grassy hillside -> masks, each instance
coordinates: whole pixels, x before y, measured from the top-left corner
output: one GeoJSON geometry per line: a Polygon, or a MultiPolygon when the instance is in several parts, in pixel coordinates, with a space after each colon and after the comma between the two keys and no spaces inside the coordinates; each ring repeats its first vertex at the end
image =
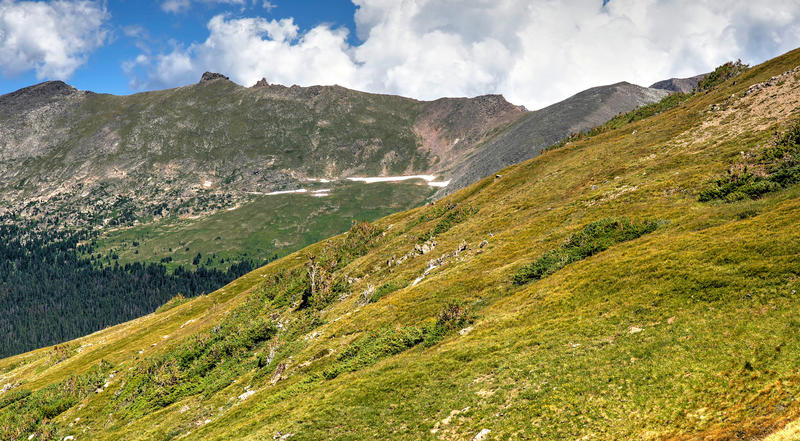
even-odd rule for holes
{"type": "Polygon", "coordinates": [[[0,438],[73,439],[221,440],[234,439],[483,439],[790,440],[799,437],[800,339],[798,312],[800,233],[799,145],[782,146],[800,113],[800,49],[756,67],[665,112],[551,150],[427,206],[389,216],[372,224],[357,224],[346,234],[311,246],[256,270],[214,293],[188,301],[176,300],[155,313],[55,348],[45,348],[0,361],[0,438]],[[774,184],[767,191],[728,198],[700,198],[722,182],[740,182],[744,170],[774,184]]]}
{"type": "Polygon", "coordinates": [[[319,185],[332,190],[329,196],[316,197],[312,194],[286,194],[255,197],[246,203],[200,218],[167,218],[153,223],[127,228],[111,230],[100,237],[96,251],[104,255],[118,255],[120,263],[139,261],[159,262],[163,259],[169,259],[169,266],[192,264],[198,253],[202,255],[201,262],[207,266],[226,267],[222,260],[237,260],[242,256],[267,257],[273,254],[283,255],[347,230],[352,219],[375,220],[388,214],[422,205],[434,192],[433,188],[418,182],[382,183],[365,183],[350,182],[319,185]]]}

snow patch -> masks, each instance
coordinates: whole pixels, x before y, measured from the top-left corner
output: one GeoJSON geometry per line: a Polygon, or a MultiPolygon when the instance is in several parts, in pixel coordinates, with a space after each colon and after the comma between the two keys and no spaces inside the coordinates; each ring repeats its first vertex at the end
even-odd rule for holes
{"type": "Polygon", "coordinates": [[[432,175],[412,175],[408,176],[394,176],[372,177],[350,177],[346,179],[352,181],[369,183],[384,182],[396,182],[414,179],[422,179],[428,182],[434,181],[436,177],[432,175]]]}
{"type": "Polygon", "coordinates": [[[351,181],[368,183],[385,182],[397,182],[415,179],[421,179],[426,181],[429,186],[436,187],[444,187],[448,185],[450,181],[436,181],[436,176],[432,175],[411,175],[407,176],[393,176],[371,177],[350,177],[346,179],[351,181]]]}

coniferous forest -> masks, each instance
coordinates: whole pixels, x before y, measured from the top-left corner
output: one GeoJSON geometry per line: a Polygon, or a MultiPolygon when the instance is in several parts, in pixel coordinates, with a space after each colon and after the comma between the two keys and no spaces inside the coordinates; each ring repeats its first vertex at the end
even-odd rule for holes
{"type": "Polygon", "coordinates": [[[91,255],[91,234],[86,232],[64,233],[40,232],[33,234],[28,229],[13,225],[0,225],[0,312],[0,358],[79,337],[109,326],[141,316],[151,312],[177,294],[192,296],[213,291],[264,263],[245,260],[233,263],[224,271],[199,264],[195,270],[180,266],[169,272],[165,265],[153,263],[132,263],[121,265],[110,259],[102,259],[91,255]]]}

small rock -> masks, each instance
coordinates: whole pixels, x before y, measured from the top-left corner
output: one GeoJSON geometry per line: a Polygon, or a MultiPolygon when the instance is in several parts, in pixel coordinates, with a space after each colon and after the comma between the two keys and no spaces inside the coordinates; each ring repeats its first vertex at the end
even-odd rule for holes
{"type": "Polygon", "coordinates": [[[184,405],[180,410],[180,413],[184,413],[190,409],[188,405],[184,405]]]}
{"type": "Polygon", "coordinates": [[[488,246],[488,242],[487,240],[483,240],[480,244],[479,247],[482,248],[486,246],[487,244],[488,246]]]}
{"type": "Polygon", "coordinates": [[[459,335],[465,335],[472,331],[475,328],[471,326],[460,330],[459,333],[459,335]]]}
{"type": "Polygon", "coordinates": [[[67,441],[74,440],[75,438],[74,436],[70,435],[69,436],[65,436],[63,439],[63,441],[67,441]]]}
{"type": "Polygon", "coordinates": [[[673,324],[676,318],[677,317],[673,316],[669,318],[668,317],[667,322],[669,324],[673,324]]]}
{"type": "Polygon", "coordinates": [[[247,391],[238,396],[238,399],[241,400],[245,400],[255,394],[255,391],[250,390],[248,391],[247,391]]]}
{"type": "Polygon", "coordinates": [[[481,441],[487,439],[488,435],[492,431],[488,429],[482,429],[473,439],[473,441],[481,441]]]}
{"type": "Polygon", "coordinates": [[[496,174],[495,177],[497,179],[501,178],[503,176],[500,174],[496,174]]]}
{"type": "Polygon", "coordinates": [[[285,363],[280,363],[276,368],[275,372],[271,378],[270,383],[273,385],[277,383],[277,382],[281,380],[283,372],[285,371],[286,367],[285,363]]]}
{"type": "Polygon", "coordinates": [[[643,329],[635,326],[632,326],[629,331],[630,334],[634,334],[639,333],[643,331],[643,329]]]}
{"type": "Polygon", "coordinates": [[[458,248],[458,252],[460,252],[465,251],[468,247],[468,245],[466,241],[462,241],[458,248]]]}

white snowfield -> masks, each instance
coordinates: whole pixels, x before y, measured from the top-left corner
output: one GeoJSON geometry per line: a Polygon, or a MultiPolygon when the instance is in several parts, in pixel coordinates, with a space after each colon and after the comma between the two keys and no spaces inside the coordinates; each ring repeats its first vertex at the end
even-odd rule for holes
{"type": "MultiPolygon", "coordinates": [[[[436,176],[430,175],[412,175],[410,176],[392,176],[370,177],[348,177],[347,180],[355,182],[373,183],[380,182],[397,182],[415,179],[421,179],[426,181],[428,186],[435,187],[446,187],[450,182],[450,180],[444,181],[436,181],[436,176]]],[[[306,189],[275,191],[266,193],[262,192],[247,192],[248,194],[259,195],[274,195],[300,193],[298,194],[307,193],[316,197],[330,196],[331,189],[322,189],[310,191],[306,189]]],[[[308,178],[307,181],[326,183],[331,182],[331,180],[322,178],[308,178]]]]}
{"type": "Polygon", "coordinates": [[[414,179],[421,179],[426,181],[429,186],[438,187],[444,187],[448,185],[450,181],[436,181],[436,176],[430,175],[412,175],[408,176],[393,176],[371,177],[349,177],[348,180],[353,181],[369,183],[384,182],[396,182],[414,179]]]}

